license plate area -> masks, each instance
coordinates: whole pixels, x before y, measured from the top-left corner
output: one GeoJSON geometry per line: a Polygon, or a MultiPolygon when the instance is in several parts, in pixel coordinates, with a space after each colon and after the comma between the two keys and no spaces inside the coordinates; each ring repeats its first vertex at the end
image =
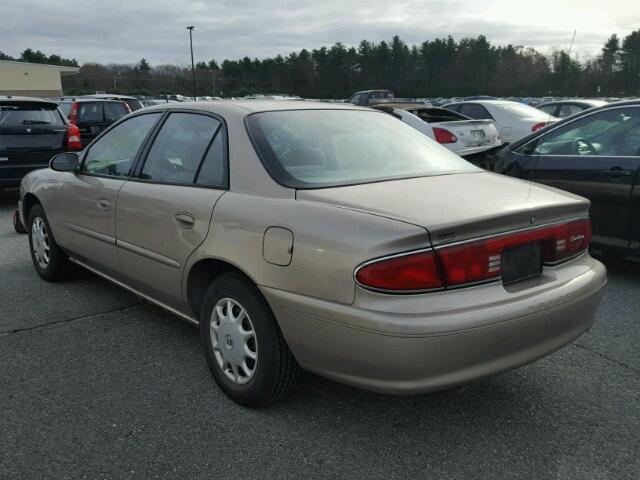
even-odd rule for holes
{"type": "Polygon", "coordinates": [[[540,243],[533,243],[531,244],[519,245],[504,250],[502,254],[502,276],[503,284],[508,284],[539,276],[542,272],[541,248],[540,243]]]}

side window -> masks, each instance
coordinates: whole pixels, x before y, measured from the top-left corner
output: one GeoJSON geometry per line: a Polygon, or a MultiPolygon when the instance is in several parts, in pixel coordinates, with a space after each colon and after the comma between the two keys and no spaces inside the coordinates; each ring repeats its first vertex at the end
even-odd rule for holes
{"type": "Polygon", "coordinates": [[[359,105],[361,101],[361,96],[360,94],[356,94],[351,97],[350,102],[351,103],[355,105],[359,105]]]}
{"type": "Polygon", "coordinates": [[[188,184],[193,184],[201,162],[211,145],[214,136],[220,127],[221,122],[211,116],[188,113],[172,113],[161,128],[148,154],[140,175],[140,178],[162,182],[188,184]]]}
{"type": "Polygon", "coordinates": [[[462,104],[462,105],[459,111],[460,113],[469,117],[473,119],[493,119],[493,118],[483,105],[476,104],[470,103],[462,104]]]}
{"type": "Polygon", "coordinates": [[[106,133],[93,144],[85,156],[83,167],[83,171],[87,173],[114,176],[128,176],[133,161],[148,134],[162,114],[160,112],[150,114],[140,115],[124,121],[106,133]]]}
{"type": "Polygon", "coordinates": [[[442,108],[455,112],[459,112],[460,110],[460,105],[458,104],[454,104],[450,105],[447,105],[442,108]]]}
{"type": "Polygon", "coordinates": [[[225,158],[225,141],[223,128],[219,128],[217,133],[207,152],[196,178],[196,184],[209,186],[217,188],[226,188],[228,183],[227,178],[227,172],[225,158]]]}
{"type": "Polygon", "coordinates": [[[640,154],[640,108],[627,107],[629,108],[614,108],[583,117],[552,131],[536,142],[531,142],[521,148],[516,152],[527,155],[565,155],[606,156],[635,156],[640,154]]]}

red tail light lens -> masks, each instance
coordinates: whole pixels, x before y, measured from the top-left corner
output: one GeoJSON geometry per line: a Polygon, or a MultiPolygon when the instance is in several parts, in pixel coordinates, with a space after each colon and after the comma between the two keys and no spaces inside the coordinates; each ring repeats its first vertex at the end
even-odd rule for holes
{"type": "Polygon", "coordinates": [[[67,150],[81,150],[82,146],[80,134],[78,127],[73,124],[67,125],[67,150]]]}
{"type": "Polygon", "coordinates": [[[453,143],[457,142],[457,137],[451,132],[445,129],[434,127],[433,130],[435,137],[436,141],[441,144],[446,144],[453,143]]]}
{"type": "Polygon", "coordinates": [[[535,132],[547,126],[547,123],[543,122],[542,122],[534,125],[531,130],[533,132],[535,132]]]}
{"type": "Polygon", "coordinates": [[[77,124],[78,110],[79,106],[77,102],[72,102],[69,117],[68,117],[71,124],[77,124]]]}
{"type": "Polygon", "coordinates": [[[366,264],[356,271],[356,279],[361,285],[372,288],[393,291],[418,291],[444,287],[436,257],[434,251],[426,251],[384,259],[366,264]]]}
{"type": "Polygon", "coordinates": [[[591,227],[589,219],[585,219],[563,224],[552,225],[547,227],[502,235],[479,241],[465,243],[457,246],[445,247],[437,250],[445,276],[446,284],[452,286],[489,280],[500,277],[502,273],[501,265],[502,253],[505,249],[515,246],[531,243],[540,243],[543,262],[547,264],[558,263],[588,248],[591,236],[591,227]]]}
{"type": "Polygon", "coordinates": [[[542,260],[547,265],[559,263],[572,257],[588,248],[591,238],[591,224],[587,218],[575,221],[501,235],[480,240],[384,259],[366,264],[356,271],[356,279],[362,286],[389,291],[417,291],[447,287],[454,287],[499,279],[502,274],[502,254],[505,249],[523,244],[540,243],[542,260]]]}

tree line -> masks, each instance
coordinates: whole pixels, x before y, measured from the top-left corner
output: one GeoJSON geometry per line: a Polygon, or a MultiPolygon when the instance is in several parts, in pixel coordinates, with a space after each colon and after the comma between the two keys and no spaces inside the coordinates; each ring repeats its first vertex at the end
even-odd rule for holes
{"type": "MultiPolygon", "coordinates": [[[[489,94],[500,96],[640,96],[640,28],[621,39],[616,34],[609,37],[596,57],[581,62],[561,48],[546,55],[530,47],[514,45],[496,46],[483,35],[455,40],[451,36],[409,45],[395,35],[390,41],[372,42],[364,40],[357,46],[348,47],[341,43],[312,50],[303,49],[288,55],[262,59],[225,60],[219,65],[214,59],[196,64],[197,95],[222,96],[241,96],[254,93],[287,93],[309,98],[346,98],[355,91],[374,88],[392,89],[399,97],[444,97],[489,94]]],[[[86,63],[80,67],[79,75],[63,77],[63,86],[67,94],[91,93],[97,91],[143,95],[174,94],[193,95],[190,66],[170,65],[152,66],[143,59],[134,64],[112,64],[86,63]]],[[[26,49],[18,60],[69,65],[77,65],[77,61],[26,49]]],[[[8,57],[0,52],[0,59],[8,57]]]]}

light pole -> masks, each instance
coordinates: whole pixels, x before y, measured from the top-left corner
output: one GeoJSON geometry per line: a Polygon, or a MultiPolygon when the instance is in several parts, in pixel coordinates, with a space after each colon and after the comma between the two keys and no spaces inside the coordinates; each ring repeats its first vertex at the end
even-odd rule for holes
{"type": "Polygon", "coordinates": [[[196,88],[195,67],[194,62],[193,51],[192,34],[194,27],[195,26],[187,26],[189,27],[185,27],[189,30],[190,42],[190,48],[191,56],[192,70],[193,92],[193,96],[195,102],[196,100],[197,95],[196,88]]]}

